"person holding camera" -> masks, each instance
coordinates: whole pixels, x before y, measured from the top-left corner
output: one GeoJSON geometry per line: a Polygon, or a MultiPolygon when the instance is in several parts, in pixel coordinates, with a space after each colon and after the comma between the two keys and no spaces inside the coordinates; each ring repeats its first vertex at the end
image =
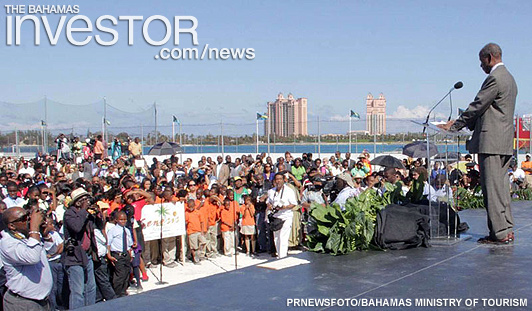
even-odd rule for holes
{"type": "Polygon", "coordinates": [[[69,207],[64,216],[64,228],[65,250],[62,255],[61,259],[66,271],[70,290],[69,309],[74,309],[94,304],[96,299],[96,287],[93,263],[93,258],[97,259],[97,245],[94,233],[95,221],[103,221],[97,215],[102,216],[95,209],[91,207],[91,201],[89,193],[82,188],[77,188],[71,192],[71,201],[69,207]]]}
{"type": "Polygon", "coordinates": [[[3,221],[6,227],[0,240],[0,259],[4,266],[7,281],[6,285],[8,289],[3,298],[3,310],[10,311],[21,310],[50,310],[48,297],[53,289],[53,279],[47,256],[47,251],[54,252],[54,243],[49,231],[50,226],[43,226],[44,214],[36,208],[31,214],[21,207],[13,207],[6,210],[3,214],[3,221]]]}
{"type": "Polygon", "coordinates": [[[272,227],[275,222],[280,223],[282,220],[282,225],[279,229],[275,228],[271,228],[274,233],[274,241],[277,253],[277,258],[283,258],[287,256],[289,240],[292,224],[293,213],[292,209],[297,205],[297,199],[294,191],[289,186],[285,184],[284,173],[276,173],[274,180],[275,188],[268,190],[267,209],[272,216],[269,220],[272,227]],[[279,219],[281,221],[275,221],[275,219],[279,219]]]}

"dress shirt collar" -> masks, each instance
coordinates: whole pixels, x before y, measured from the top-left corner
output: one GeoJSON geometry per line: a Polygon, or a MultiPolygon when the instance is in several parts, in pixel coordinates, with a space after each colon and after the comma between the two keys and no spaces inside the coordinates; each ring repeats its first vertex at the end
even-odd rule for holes
{"type": "Polygon", "coordinates": [[[505,63],[501,62],[493,66],[490,72],[490,74],[493,73],[494,70],[500,66],[503,66],[504,64],[505,63]]]}

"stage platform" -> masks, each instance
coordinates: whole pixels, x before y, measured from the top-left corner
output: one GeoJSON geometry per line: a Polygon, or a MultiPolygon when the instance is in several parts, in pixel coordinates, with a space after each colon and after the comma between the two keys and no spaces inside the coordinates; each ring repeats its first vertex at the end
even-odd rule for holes
{"type": "MultiPolygon", "coordinates": [[[[343,302],[351,304],[359,303],[400,303],[399,299],[411,304],[400,307],[372,306],[361,307],[315,306],[309,308],[323,310],[351,309],[380,310],[388,309],[441,310],[463,309],[472,310],[489,309],[508,310],[532,310],[532,202],[512,202],[517,241],[512,245],[492,246],[476,244],[477,239],[487,234],[485,210],[468,210],[460,212],[460,217],[471,226],[468,233],[472,238],[455,244],[398,251],[364,251],[336,257],[328,255],[305,252],[294,256],[310,261],[310,263],[280,270],[271,270],[254,266],[169,287],[94,305],[87,310],[266,310],[301,309],[295,305],[287,306],[291,299],[322,298],[350,299],[343,302]],[[520,299],[505,302],[518,306],[489,307],[488,303],[505,303],[502,299],[520,299]],[[425,299],[419,302],[440,304],[440,307],[416,306],[416,299],[425,299]],[[461,299],[459,308],[450,306],[444,299],[461,299]],[[484,302],[483,299],[499,299],[484,302]],[[466,306],[466,302],[476,305],[466,306]]],[[[314,304],[318,302],[306,300],[307,304],[314,304]]]]}

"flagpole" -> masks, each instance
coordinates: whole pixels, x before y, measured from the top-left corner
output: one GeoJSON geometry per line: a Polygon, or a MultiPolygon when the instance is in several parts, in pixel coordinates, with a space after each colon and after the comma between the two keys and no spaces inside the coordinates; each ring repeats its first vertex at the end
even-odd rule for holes
{"type": "Polygon", "coordinates": [[[172,142],[176,143],[174,142],[176,142],[175,135],[175,123],[172,119],[172,142]]]}
{"type": "Polygon", "coordinates": [[[154,114],[155,130],[155,144],[159,143],[158,142],[158,138],[157,125],[157,113],[156,102],[154,102],[154,114]]]}
{"type": "Polygon", "coordinates": [[[349,152],[350,154],[352,150],[351,141],[352,123],[352,119],[351,114],[350,112],[349,121],[349,134],[348,132],[349,136],[349,152]]]}
{"type": "Polygon", "coordinates": [[[256,122],[256,152],[258,155],[259,151],[259,120],[257,117],[256,122]]]}
{"type": "Polygon", "coordinates": [[[322,159],[321,158],[321,139],[320,122],[320,117],[318,114],[318,158],[322,159]]]}
{"type": "Polygon", "coordinates": [[[224,157],[224,139],[223,134],[224,136],[223,131],[223,122],[222,119],[220,123],[221,129],[221,147],[222,157],[224,157]]]}
{"type": "Polygon", "coordinates": [[[47,97],[45,94],[44,101],[44,121],[45,123],[43,129],[44,133],[43,137],[44,153],[47,154],[48,152],[48,141],[47,128],[48,124],[47,109],[47,97]]]}
{"type": "Polygon", "coordinates": [[[268,122],[267,131],[267,140],[268,146],[267,150],[268,152],[268,156],[270,156],[270,140],[271,124],[271,118],[268,118],[267,121],[268,121],[267,124],[268,122]]]}
{"type": "Polygon", "coordinates": [[[106,142],[107,142],[106,131],[106,119],[107,121],[106,112],[106,98],[105,95],[103,99],[104,109],[104,115],[102,131],[103,141],[106,142]]]}

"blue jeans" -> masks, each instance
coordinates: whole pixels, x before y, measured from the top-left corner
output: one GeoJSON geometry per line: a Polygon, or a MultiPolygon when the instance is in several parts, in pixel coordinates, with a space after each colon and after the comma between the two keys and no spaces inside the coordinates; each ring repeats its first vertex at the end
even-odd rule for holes
{"type": "Polygon", "coordinates": [[[51,292],[49,296],[51,310],[59,309],[58,307],[62,306],[62,297],[63,284],[64,274],[63,265],[57,261],[49,262],[52,273],[53,281],[53,287],[51,292]]]}
{"type": "Polygon", "coordinates": [[[267,252],[270,250],[270,246],[269,231],[266,225],[265,219],[266,215],[265,211],[257,213],[256,218],[257,235],[258,245],[258,250],[261,252],[267,252]]]}
{"type": "Polygon", "coordinates": [[[96,296],[96,287],[93,264],[92,258],[89,257],[87,266],[67,266],[66,269],[70,291],[69,309],[75,309],[95,304],[96,296]]]}

